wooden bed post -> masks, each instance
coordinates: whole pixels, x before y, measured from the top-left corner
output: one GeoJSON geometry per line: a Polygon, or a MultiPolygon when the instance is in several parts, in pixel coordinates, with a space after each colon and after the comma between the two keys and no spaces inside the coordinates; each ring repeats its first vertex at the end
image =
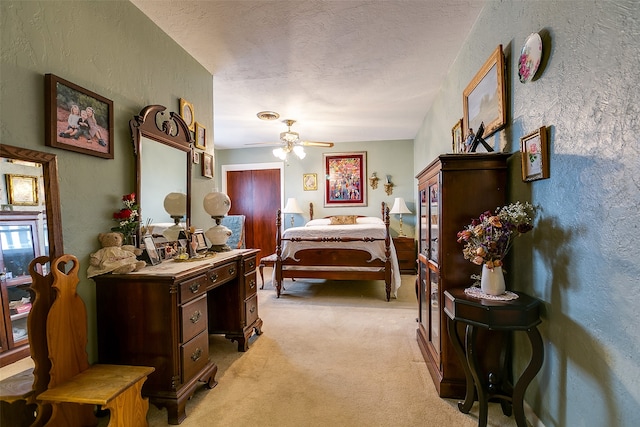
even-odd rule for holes
{"type": "Polygon", "coordinates": [[[314,210],[312,201],[311,203],[310,201],[309,206],[310,220],[313,220],[314,214],[314,210]]]}
{"type": "Polygon", "coordinates": [[[282,281],[282,258],[281,260],[282,245],[281,241],[282,235],[281,210],[278,208],[276,218],[276,261],[274,266],[275,270],[275,285],[277,294],[277,298],[279,298],[281,293],[282,281]]]}
{"type": "Polygon", "coordinates": [[[391,253],[390,247],[391,243],[390,232],[389,225],[390,227],[390,210],[388,206],[383,201],[382,204],[383,218],[385,225],[386,230],[385,239],[385,285],[386,289],[387,301],[391,300],[390,299],[391,287],[391,253]]]}

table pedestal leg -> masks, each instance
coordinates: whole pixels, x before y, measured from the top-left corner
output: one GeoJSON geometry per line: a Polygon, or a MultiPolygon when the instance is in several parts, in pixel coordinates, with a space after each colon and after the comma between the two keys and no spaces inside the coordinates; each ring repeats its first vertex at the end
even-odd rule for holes
{"type": "Polygon", "coordinates": [[[478,427],[487,427],[488,407],[487,393],[484,384],[479,376],[479,368],[478,356],[474,345],[477,335],[477,328],[469,324],[466,326],[465,345],[467,360],[478,398],[479,408],[479,412],[478,427]]]}
{"type": "Polygon", "coordinates": [[[465,400],[462,402],[458,402],[458,408],[463,413],[469,413],[475,399],[475,389],[473,379],[466,360],[466,356],[457,329],[457,322],[449,317],[448,320],[448,334],[453,346],[455,352],[462,364],[466,380],[466,389],[465,400]]]}
{"type": "Polygon", "coordinates": [[[535,327],[526,331],[528,337],[532,348],[532,354],[530,362],[518,380],[514,388],[512,401],[514,416],[518,427],[526,427],[527,423],[524,413],[523,400],[526,389],[530,383],[539,371],[542,365],[544,357],[544,350],[542,338],[537,328],[535,327]]]}

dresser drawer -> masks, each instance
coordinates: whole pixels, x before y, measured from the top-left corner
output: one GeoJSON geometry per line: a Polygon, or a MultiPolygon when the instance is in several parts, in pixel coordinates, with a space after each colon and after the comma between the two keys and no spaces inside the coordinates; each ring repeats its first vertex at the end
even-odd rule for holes
{"type": "Polygon", "coordinates": [[[245,326],[248,326],[254,323],[258,318],[258,305],[257,294],[254,294],[253,296],[245,300],[245,314],[246,322],[245,326]]]}
{"type": "Polygon", "coordinates": [[[237,276],[237,263],[230,263],[222,266],[217,267],[208,272],[208,276],[209,280],[208,289],[214,288],[228,281],[237,276]]]}
{"type": "Polygon", "coordinates": [[[186,342],[205,329],[207,325],[207,298],[205,294],[199,298],[186,304],[181,307],[181,327],[182,337],[181,342],[186,342]]]}
{"type": "Polygon", "coordinates": [[[184,303],[197,297],[204,294],[206,291],[208,283],[207,276],[203,274],[192,279],[187,280],[180,284],[180,299],[182,303],[184,303]]]}
{"type": "Polygon", "coordinates": [[[207,364],[209,356],[209,343],[207,330],[205,330],[190,341],[181,346],[182,372],[182,383],[186,382],[194,376],[199,373],[202,368],[207,364]]]}
{"type": "Polygon", "coordinates": [[[255,270],[256,266],[256,258],[257,257],[253,256],[243,260],[243,269],[245,273],[251,272],[251,271],[255,270]]]}
{"type": "Polygon", "coordinates": [[[257,279],[256,272],[254,269],[251,273],[245,274],[244,279],[244,289],[245,293],[244,295],[246,299],[256,293],[257,285],[257,279]]]}

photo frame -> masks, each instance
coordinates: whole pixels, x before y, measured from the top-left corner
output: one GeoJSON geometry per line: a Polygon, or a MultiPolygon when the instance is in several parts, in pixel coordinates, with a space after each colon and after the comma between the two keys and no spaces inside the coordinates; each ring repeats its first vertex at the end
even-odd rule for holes
{"type": "Polygon", "coordinates": [[[206,128],[199,123],[195,121],[195,147],[202,150],[206,150],[206,128]]]}
{"type": "Polygon", "coordinates": [[[366,163],[366,152],[351,152],[349,153],[339,153],[323,154],[325,169],[325,196],[324,207],[360,207],[367,206],[366,163]]]}
{"type": "Polygon", "coordinates": [[[521,138],[522,177],[523,181],[528,182],[541,179],[546,179],[550,177],[547,131],[545,126],[543,126],[531,133],[522,137],[521,138]]]}
{"type": "Polygon", "coordinates": [[[195,116],[193,104],[188,101],[184,99],[180,98],[179,101],[179,113],[191,131],[194,131],[195,125],[195,116]]]}
{"type": "Polygon", "coordinates": [[[23,175],[7,174],[6,179],[8,198],[7,197],[9,205],[26,206],[37,206],[39,203],[38,177],[34,176],[23,175]]]}
{"type": "Polygon", "coordinates": [[[146,262],[152,265],[160,264],[162,260],[158,252],[153,239],[152,235],[145,235],[143,238],[144,247],[145,247],[144,251],[144,255],[143,257],[146,262]]]}
{"type": "Polygon", "coordinates": [[[202,172],[202,176],[208,178],[213,178],[213,156],[207,153],[203,152],[202,155],[201,168],[202,172]]]}
{"type": "Polygon", "coordinates": [[[202,229],[198,229],[193,232],[191,237],[193,242],[194,240],[196,243],[195,251],[198,252],[202,251],[206,251],[208,248],[203,230],[202,229]]]}
{"type": "Polygon", "coordinates": [[[477,131],[481,123],[484,123],[484,138],[488,137],[506,125],[506,99],[504,57],[502,45],[499,45],[470,82],[463,92],[463,134],[465,138],[473,131],[477,131]]]}
{"type": "Polygon", "coordinates": [[[304,191],[313,191],[317,190],[317,174],[313,173],[308,173],[310,174],[303,174],[303,187],[304,191]]]}
{"type": "Polygon", "coordinates": [[[451,132],[452,136],[452,153],[463,153],[466,151],[464,142],[462,125],[463,123],[463,119],[459,119],[453,127],[451,132]]]}
{"type": "Polygon", "coordinates": [[[108,159],[114,159],[113,101],[52,74],[45,74],[45,145],[108,159]]]}

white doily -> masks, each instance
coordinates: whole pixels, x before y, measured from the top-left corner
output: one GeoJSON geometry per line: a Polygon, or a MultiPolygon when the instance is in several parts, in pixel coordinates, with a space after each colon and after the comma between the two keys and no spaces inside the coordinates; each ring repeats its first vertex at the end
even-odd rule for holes
{"type": "Polygon", "coordinates": [[[500,295],[490,295],[483,292],[481,288],[477,287],[471,287],[465,289],[465,294],[469,296],[474,298],[491,300],[500,301],[506,301],[513,300],[519,298],[519,296],[513,292],[507,291],[500,295]]]}

